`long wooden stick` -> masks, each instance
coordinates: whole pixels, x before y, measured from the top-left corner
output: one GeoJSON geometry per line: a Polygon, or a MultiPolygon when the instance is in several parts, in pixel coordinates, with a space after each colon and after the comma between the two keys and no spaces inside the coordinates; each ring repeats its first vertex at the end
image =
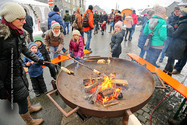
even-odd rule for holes
{"type": "Polygon", "coordinates": [[[68,55],[60,53],[55,52],[53,51],[49,51],[55,53],[62,55],[65,55],[69,58],[83,66],[90,70],[91,70],[98,75],[102,74],[101,73],[101,72],[95,69],[93,69],[86,65],[76,60],[68,55]]]}

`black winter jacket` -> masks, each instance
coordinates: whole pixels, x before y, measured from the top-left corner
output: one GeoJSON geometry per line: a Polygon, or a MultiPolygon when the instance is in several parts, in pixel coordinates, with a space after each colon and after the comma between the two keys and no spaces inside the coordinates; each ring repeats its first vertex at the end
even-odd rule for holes
{"type": "Polygon", "coordinates": [[[169,28],[173,31],[172,34],[172,40],[170,42],[166,52],[166,56],[167,56],[174,59],[181,59],[185,51],[187,44],[187,27],[186,29],[187,25],[187,16],[183,17],[181,17],[179,21],[178,27],[174,32],[174,28],[172,27],[169,28]]]}
{"type": "Polygon", "coordinates": [[[31,16],[27,14],[26,15],[26,22],[23,26],[24,29],[30,33],[33,33],[33,20],[31,16]]]}
{"type": "Polygon", "coordinates": [[[99,22],[100,18],[101,17],[97,14],[94,14],[93,19],[94,17],[94,24],[97,24],[99,22]]]}
{"type": "Polygon", "coordinates": [[[114,34],[112,36],[110,45],[111,49],[111,53],[115,55],[120,55],[121,53],[121,42],[123,41],[124,33],[125,35],[125,30],[123,29],[122,28],[121,32],[114,34]]]}
{"type": "Polygon", "coordinates": [[[44,61],[50,61],[50,57],[48,52],[46,48],[46,44],[45,46],[41,41],[41,44],[38,48],[40,52],[41,52],[44,59],[44,61]]]}
{"type": "Polygon", "coordinates": [[[36,62],[40,61],[39,60],[39,58],[26,47],[25,36],[25,32],[23,35],[17,36],[9,27],[4,24],[0,23],[0,72],[0,89],[6,89],[10,94],[11,88],[11,78],[13,79],[13,101],[16,102],[20,101],[24,99],[29,95],[28,88],[28,83],[25,72],[22,66],[21,53],[25,55],[27,57],[31,59],[36,62]],[[13,77],[11,77],[11,63],[13,64],[13,77]]]}

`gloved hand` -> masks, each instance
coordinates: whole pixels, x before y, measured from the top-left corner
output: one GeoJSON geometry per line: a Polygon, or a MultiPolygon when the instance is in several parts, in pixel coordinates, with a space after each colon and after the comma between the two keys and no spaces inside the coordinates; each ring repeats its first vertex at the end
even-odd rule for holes
{"type": "Polygon", "coordinates": [[[45,60],[39,59],[39,61],[37,62],[39,65],[43,65],[44,61],[45,60]]]}
{"type": "Polygon", "coordinates": [[[75,60],[79,61],[80,59],[78,56],[74,58],[75,60]]]}
{"type": "Polygon", "coordinates": [[[7,90],[3,88],[1,88],[0,91],[0,99],[8,99],[10,96],[7,90]]]}
{"type": "Polygon", "coordinates": [[[70,57],[74,58],[74,57],[72,53],[70,53],[70,57]]]}
{"type": "Polygon", "coordinates": [[[57,52],[57,54],[61,52],[62,51],[57,49],[56,54],[57,52]]]}

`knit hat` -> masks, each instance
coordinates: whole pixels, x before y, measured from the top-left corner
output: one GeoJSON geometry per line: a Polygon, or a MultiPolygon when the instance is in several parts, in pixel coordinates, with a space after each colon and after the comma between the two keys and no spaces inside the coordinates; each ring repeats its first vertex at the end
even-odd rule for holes
{"type": "Polygon", "coordinates": [[[148,18],[150,19],[154,13],[154,10],[151,9],[147,11],[148,18]]]}
{"type": "Polygon", "coordinates": [[[161,19],[166,19],[166,16],[164,15],[166,11],[167,10],[163,7],[159,5],[155,5],[154,8],[154,10],[155,14],[153,15],[163,18],[161,19]]]}
{"type": "Polygon", "coordinates": [[[59,9],[56,4],[53,9],[53,11],[58,12],[59,12],[59,9]]]}
{"type": "Polygon", "coordinates": [[[73,30],[73,35],[75,35],[75,34],[80,36],[81,35],[79,31],[77,30],[73,30]]]}
{"type": "Polygon", "coordinates": [[[35,36],[34,38],[34,42],[39,41],[43,42],[41,41],[43,41],[41,36],[35,36]]]}
{"type": "Polygon", "coordinates": [[[181,13],[183,16],[187,16],[187,8],[183,8],[181,12],[181,13]]]}
{"type": "Polygon", "coordinates": [[[51,27],[52,29],[57,26],[61,27],[60,26],[60,24],[58,22],[54,21],[51,22],[51,27]]]}
{"type": "Polygon", "coordinates": [[[34,46],[37,46],[38,47],[36,43],[32,42],[31,41],[28,45],[28,47],[29,49],[34,46]]]}
{"type": "Polygon", "coordinates": [[[132,13],[135,14],[136,14],[136,11],[134,9],[132,13]]]}
{"type": "Polygon", "coordinates": [[[17,3],[13,2],[8,2],[4,4],[1,6],[0,16],[6,20],[8,22],[12,22],[16,19],[23,16],[27,16],[26,15],[25,11],[23,7],[17,3]]]}
{"type": "Polygon", "coordinates": [[[89,5],[88,9],[93,10],[93,6],[91,5],[89,5]]]}
{"type": "Polygon", "coordinates": [[[115,25],[114,27],[118,26],[119,27],[122,29],[122,26],[123,22],[122,21],[118,21],[115,25]]]}

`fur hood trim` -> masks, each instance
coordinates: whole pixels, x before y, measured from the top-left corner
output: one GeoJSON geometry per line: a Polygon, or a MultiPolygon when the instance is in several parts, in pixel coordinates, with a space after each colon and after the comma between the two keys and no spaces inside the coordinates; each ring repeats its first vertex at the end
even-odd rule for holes
{"type": "MultiPolygon", "coordinates": [[[[6,25],[0,22],[0,38],[4,38],[5,41],[8,37],[10,37],[11,33],[10,28],[6,25]]],[[[26,30],[22,29],[25,33],[25,41],[26,41],[30,38],[27,36],[29,36],[28,32],[26,30]]]]}
{"type": "Polygon", "coordinates": [[[5,40],[10,36],[10,33],[11,35],[9,27],[2,23],[0,23],[0,38],[3,37],[4,37],[4,41],[5,40]]]}

